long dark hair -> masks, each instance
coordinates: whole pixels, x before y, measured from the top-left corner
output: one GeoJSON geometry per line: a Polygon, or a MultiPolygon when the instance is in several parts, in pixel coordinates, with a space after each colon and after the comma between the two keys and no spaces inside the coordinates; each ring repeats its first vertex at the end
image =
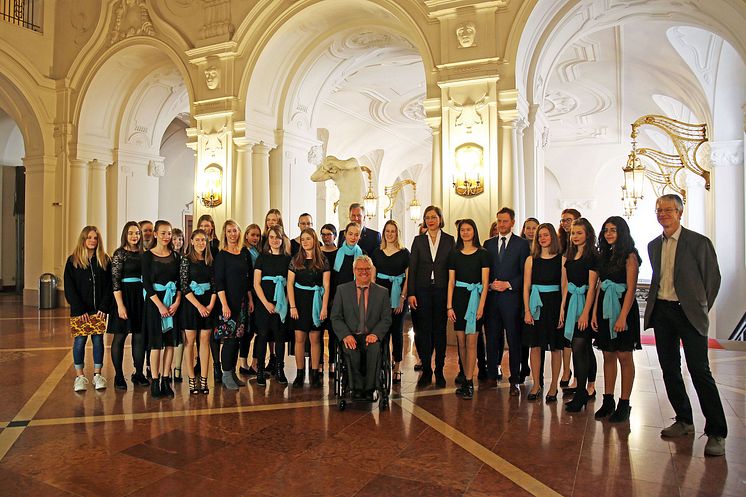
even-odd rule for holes
{"type": "Polygon", "coordinates": [[[637,249],[636,249],[634,240],[631,235],[630,229],[626,221],[621,216],[610,216],[602,225],[598,239],[598,247],[601,258],[601,264],[602,268],[605,273],[624,268],[628,257],[633,252],[638,260],[638,264],[641,264],[642,260],[637,249]],[[617,233],[617,238],[614,245],[610,245],[606,240],[604,236],[607,224],[612,224],[616,227],[617,233]]]}
{"type": "MultiPolygon", "coordinates": [[[[312,237],[313,243],[311,262],[311,265],[310,269],[321,271],[323,270],[326,259],[321,250],[317,234],[313,228],[306,228],[301,231],[299,238],[306,234],[312,237]]],[[[306,260],[306,252],[301,245],[300,249],[297,252],[292,261],[293,265],[297,268],[303,268],[306,260]]]]}
{"type": "Polygon", "coordinates": [[[458,237],[457,235],[456,249],[460,250],[464,248],[464,242],[461,237],[460,230],[461,226],[464,224],[471,226],[474,232],[474,236],[472,241],[472,245],[477,248],[481,247],[478,231],[476,224],[472,219],[461,219],[458,224],[457,231],[458,237]]]}
{"type": "Polygon", "coordinates": [[[142,252],[143,248],[143,239],[142,234],[139,223],[134,221],[128,221],[124,226],[121,235],[121,241],[120,248],[125,250],[129,248],[128,235],[129,228],[135,226],[140,232],[140,239],[136,247],[137,252],[142,252]]]}
{"type": "MultiPolygon", "coordinates": [[[[581,226],[585,230],[586,236],[586,240],[581,257],[581,259],[586,259],[594,257],[597,257],[596,240],[595,231],[590,222],[585,218],[581,217],[573,221],[571,228],[575,226],[581,226]]],[[[566,254],[566,258],[569,260],[574,260],[578,249],[569,239],[566,254]]]]}
{"type": "Polygon", "coordinates": [[[207,233],[202,229],[194,229],[190,237],[190,242],[186,248],[185,255],[192,263],[197,263],[199,260],[199,256],[193,242],[194,238],[198,235],[204,236],[206,241],[206,246],[202,254],[204,262],[208,266],[213,265],[213,257],[211,253],[210,242],[207,233]]]}

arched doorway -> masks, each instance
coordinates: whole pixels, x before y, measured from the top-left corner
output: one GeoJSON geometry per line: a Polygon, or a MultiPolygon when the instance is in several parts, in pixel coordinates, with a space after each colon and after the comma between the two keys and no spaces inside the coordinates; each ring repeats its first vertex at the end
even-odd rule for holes
{"type": "Polygon", "coordinates": [[[0,108],[0,291],[22,292],[24,283],[23,266],[25,206],[25,171],[23,165],[23,158],[25,154],[24,144],[20,129],[13,119],[0,108]]]}

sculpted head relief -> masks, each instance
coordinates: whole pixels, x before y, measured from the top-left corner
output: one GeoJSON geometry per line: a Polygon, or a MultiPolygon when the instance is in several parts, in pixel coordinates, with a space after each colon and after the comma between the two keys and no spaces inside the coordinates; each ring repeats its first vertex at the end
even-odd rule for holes
{"type": "Polygon", "coordinates": [[[211,90],[217,89],[220,83],[220,72],[218,68],[211,64],[204,72],[205,76],[206,86],[211,90]]]}
{"type": "Polygon", "coordinates": [[[476,24],[470,21],[469,22],[463,23],[458,26],[456,30],[456,34],[459,45],[462,48],[468,48],[476,45],[475,41],[476,35],[476,24]]]}

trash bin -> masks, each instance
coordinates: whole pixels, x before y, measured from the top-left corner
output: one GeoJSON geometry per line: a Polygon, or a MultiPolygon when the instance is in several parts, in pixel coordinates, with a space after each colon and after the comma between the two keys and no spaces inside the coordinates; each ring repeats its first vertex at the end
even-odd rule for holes
{"type": "Polygon", "coordinates": [[[58,278],[53,274],[49,273],[45,273],[40,276],[39,283],[39,309],[52,309],[57,307],[57,292],[58,278]]]}

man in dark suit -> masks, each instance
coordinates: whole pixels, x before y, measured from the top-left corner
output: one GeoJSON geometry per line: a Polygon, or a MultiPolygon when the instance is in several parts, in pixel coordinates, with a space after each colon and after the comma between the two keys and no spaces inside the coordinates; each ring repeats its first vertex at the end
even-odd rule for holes
{"type": "Polygon", "coordinates": [[[705,456],[724,456],[727,425],[719,393],[709,367],[708,346],[709,311],[712,307],[719,290],[721,279],[716,253],[710,239],[680,226],[684,203],[678,195],[668,194],[658,198],[656,204],[657,219],[664,233],[647,244],[653,272],[645,313],[645,328],[654,328],[657,352],[668,397],[676,414],[675,423],[661,431],[662,437],[677,437],[694,433],[692,408],[681,373],[680,342],[683,346],[687,364],[706,422],[704,431],[708,438],[705,448],[705,456]]]}
{"type": "Polygon", "coordinates": [[[520,395],[518,384],[522,383],[521,374],[522,345],[521,338],[521,316],[524,264],[530,252],[528,241],[511,233],[515,223],[515,211],[505,206],[497,214],[498,235],[486,241],[483,247],[490,253],[492,261],[490,272],[490,285],[487,303],[489,312],[485,312],[486,320],[485,326],[486,332],[488,387],[497,387],[498,367],[502,361],[505,333],[508,339],[510,371],[510,396],[520,395]]]}
{"type": "MultiPolygon", "coordinates": [[[[372,254],[375,249],[380,248],[381,244],[381,234],[375,230],[365,227],[365,209],[363,205],[358,203],[352,203],[349,208],[349,216],[350,222],[354,222],[362,226],[360,238],[358,244],[363,251],[368,255],[372,254]]],[[[340,248],[345,239],[345,230],[341,230],[338,237],[337,246],[340,248]]]]}
{"type": "Polygon", "coordinates": [[[352,265],[356,280],[338,286],[331,313],[332,328],[343,345],[342,349],[350,374],[350,382],[354,398],[372,400],[380,368],[381,354],[381,343],[391,324],[391,310],[389,293],[387,289],[371,281],[373,266],[371,259],[364,255],[358,257],[352,265]],[[365,372],[361,371],[362,353],[365,353],[365,372]]]}

